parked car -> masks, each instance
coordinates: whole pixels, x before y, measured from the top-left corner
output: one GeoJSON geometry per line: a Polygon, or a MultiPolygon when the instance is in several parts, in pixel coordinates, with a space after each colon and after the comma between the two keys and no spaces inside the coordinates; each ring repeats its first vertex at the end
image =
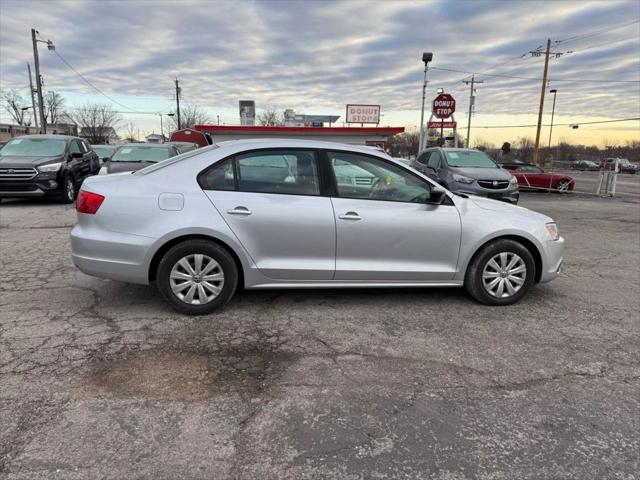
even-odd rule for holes
{"type": "Polygon", "coordinates": [[[114,153],[110,159],[106,161],[100,169],[99,174],[102,175],[120,172],[136,171],[153,164],[180,154],[177,146],[171,144],[139,143],[128,143],[118,148],[114,153]]]}
{"type": "Polygon", "coordinates": [[[77,137],[58,135],[26,135],[11,139],[0,151],[0,198],[17,197],[36,197],[55,198],[65,203],[73,203],[77,192],[84,179],[98,172],[98,157],[85,140],[77,137]]]}
{"type": "Polygon", "coordinates": [[[91,145],[91,148],[95,151],[99,158],[102,163],[106,162],[111,158],[115,151],[117,147],[110,145],[91,145]]]}
{"type": "Polygon", "coordinates": [[[171,142],[167,142],[164,144],[172,145],[176,146],[180,154],[197,149],[200,146],[196,143],[179,141],[169,141],[171,142]]]}
{"type": "Polygon", "coordinates": [[[521,189],[539,190],[544,190],[548,191],[553,190],[564,193],[575,189],[575,182],[572,176],[562,173],[556,173],[546,172],[540,167],[530,164],[502,164],[502,167],[507,170],[516,177],[518,184],[521,189]]]}
{"type": "Polygon", "coordinates": [[[72,258],[77,268],[90,275],[138,284],[155,283],[166,301],[177,310],[189,314],[205,314],[223,306],[240,286],[247,289],[286,288],[389,287],[465,286],[474,299],[489,305],[505,305],[518,301],[534,284],[553,280],[561,269],[564,241],[551,217],[487,198],[453,194],[426,176],[384,155],[362,146],[303,140],[256,139],[220,143],[151,165],[130,175],[95,176],[86,180],[77,203],[77,223],[71,233],[72,258]],[[363,173],[374,180],[361,184],[349,176],[363,173]]]}
{"type": "Polygon", "coordinates": [[[617,160],[618,168],[619,173],[625,173],[636,174],[640,168],[638,165],[631,163],[628,159],[616,158],[605,158],[602,163],[602,168],[605,170],[614,170],[617,160]]]}
{"type": "Polygon", "coordinates": [[[425,150],[412,162],[411,166],[451,191],[465,194],[482,196],[517,204],[519,197],[518,184],[516,178],[507,171],[501,168],[484,152],[474,149],[432,147],[425,150]]]}
{"type": "Polygon", "coordinates": [[[586,160],[577,160],[570,163],[570,168],[574,170],[587,171],[600,171],[600,165],[594,161],[586,160]]]}

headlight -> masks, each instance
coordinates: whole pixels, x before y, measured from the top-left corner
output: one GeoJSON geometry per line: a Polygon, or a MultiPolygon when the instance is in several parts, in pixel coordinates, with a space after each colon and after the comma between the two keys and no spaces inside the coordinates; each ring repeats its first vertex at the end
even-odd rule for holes
{"type": "Polygon", "coordinates": [[[56,163],[50,164],[39,166],[36,168],[41,172],[56,172],[61,169],[62,163],[60,162],[56,163]]]}
{"type": "Polygon", "coordinates": [[[549,236],[551,240],[558,240],[559,238],[559,231],[556,223],[548,223],[545,225],[549,236]]]}
{"type": "Polygon", "coordinates": [[[98,175],[104,175],[108,174],[107,169],[107,168],[103,166],[104,167],[101,167],[98,173],[98,175]]]}
{"type": "Polygon", "coordinates": [[[518,183],[517,179],[516,177],[512,177],[509,182],[514,185],[518,183]]]}
{"type": "Polygon", "coordinates": [[[457,174],[454,174],[453,177],[454,181],[461,183],[470,184],[474,182],[475,180],[476,179],[472,178],[457,174]]]}

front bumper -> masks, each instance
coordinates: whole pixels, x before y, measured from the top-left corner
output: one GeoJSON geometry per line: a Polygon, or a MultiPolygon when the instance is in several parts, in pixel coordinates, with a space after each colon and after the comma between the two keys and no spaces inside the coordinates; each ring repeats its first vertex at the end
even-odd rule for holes
{"type": "Polygon", "coordinates": [[[29,180],[0,180],[0,197],[58,197],[62,195],[62,188],[61,184],[56,177],[38,176],[29,180]]]}
{"type": "Polygon", "coordinates": [[[513,204],[517,204],[519,200],[519,190],[517,185],[511,185],[505,189],[487,189],[480,186],[475,183],[471,184],[467,184],[456,182],[452,182],[449,186],[449,190],[454,192],[485,197],[496,200],[508,202],[513,204]]]}
{"type": "Polygon", "coordinates": [[[543,269],[540,280],[540,283],[548,282],[556,278],[560,273],[563,260],[563,256],[565,245],[565,241],[563,237],[561,237],[557,240],[548,240],[544,246],[544,253],[545,257],[543,260],[543,269]]]}

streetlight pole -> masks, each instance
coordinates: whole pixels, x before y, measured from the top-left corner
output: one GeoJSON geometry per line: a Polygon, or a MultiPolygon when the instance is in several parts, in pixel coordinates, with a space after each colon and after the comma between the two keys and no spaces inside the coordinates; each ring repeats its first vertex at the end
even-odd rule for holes
{"type": "Polygon", "coordinates": [[[433,56],[433,52],[424,52],[422,56],[422,60],[425,64],[423,84],[422,93],[422,103],[421,112],[420,129],[419,146],[417,154],[424,148],[424,140],[426,133],[424,127],[424,116],[426,93],[427,81],[428,63],[432,60],[433,56]]]}
{"type": "Polygon", "coordinates": [[[550,127],[549,140],[548,146],[550,150],[552,135],[553,124],[556,100],[557,89],[551,89],[549,93],[553,93],[553,101],[552,114],[550,127]]]}

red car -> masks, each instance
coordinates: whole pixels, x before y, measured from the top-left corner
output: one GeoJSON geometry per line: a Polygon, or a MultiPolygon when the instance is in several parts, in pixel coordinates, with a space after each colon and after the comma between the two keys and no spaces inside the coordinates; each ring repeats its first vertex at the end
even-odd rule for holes
{"type": "Polygon", "coordinates": [[[502,164],[501,166],[515,176],[518,182],[520,189],[534,189],[555,190],[561,192],[566,192],[574,189],[575,185],[574,179],[570,176],[566,174],[546,172],[540,167],[530,164],[502,164]]]}

